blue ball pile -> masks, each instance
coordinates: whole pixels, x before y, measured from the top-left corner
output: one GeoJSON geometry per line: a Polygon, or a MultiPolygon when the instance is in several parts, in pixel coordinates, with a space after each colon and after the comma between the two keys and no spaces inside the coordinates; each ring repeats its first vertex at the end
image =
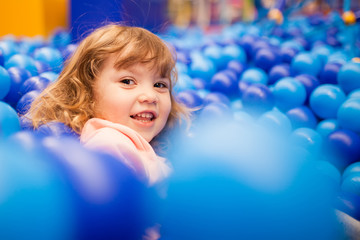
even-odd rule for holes
{"type": "Polygon", "coordinates": [[[1,239],[28,237],[32,239],[139,239],[148,227],[161,224],[164,239],[339,239],[343,233],[334,212],[334,208],[360,221],[360,63],[354,59],[343,36],[347,30],[332,14],[317,21],[301,17],[290,19],[283,26],[265,30],[261,23],[249,25],[239,23],[226,27],[217,34],[204,33],[198,30],[175,32],[172,38],[167,34],[166,41],[175,48],[178,54],[176,66],[179,74],[178,82],[174,89],[176,99],[194,110],[189,135],[175,130],[169,147],[168,158],[173,163],[174,173],[168,180],[166,187],[148,188],[117,160],[109,156],[84,149],[78,142],[78,136],[68,127],[60,123],[52,123],[33,130],[28,120],[21,116],[28,110],[31,103],[47,86],[56,80],[65,62],[76,48],[66,31],[57,31],[47,40],[40,38],[0,39],[0,170],[4,185],[0,190],[1,201],[0,210],[1,239]]]}

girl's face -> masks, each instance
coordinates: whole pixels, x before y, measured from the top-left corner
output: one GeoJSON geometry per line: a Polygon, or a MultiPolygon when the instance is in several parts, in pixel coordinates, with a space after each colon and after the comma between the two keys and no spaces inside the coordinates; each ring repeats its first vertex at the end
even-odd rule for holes
{"type": "Polygon", "coordinates": [[[126,69],[119,69],[114,68],[115,60],[116,55],[112,54],[105,62],[99,76],[95,81],[94,89],[95,105],[95,116],[112,122],[124,125],[136,131],[149,142],[164,128],[171,110],[170,85],[170,80],[166,78],[161,78],[158,73],[154,70],[149,69],[148,65],[142,64],[136,64],[126,69]]]}

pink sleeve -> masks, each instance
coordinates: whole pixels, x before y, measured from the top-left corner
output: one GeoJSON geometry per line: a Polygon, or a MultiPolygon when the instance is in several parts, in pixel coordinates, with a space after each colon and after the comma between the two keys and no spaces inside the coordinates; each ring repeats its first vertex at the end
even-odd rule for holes
{"type": "Polygon", "coordinates": [[[136,148],[130,139],[126,136],[120,132],[114,129],[103,127],[105,128],[98,129],[92,132],[90,136],[86,136],[86,139],[81,139],[85,147],[108,153],[116,157],[133,170],[134,170],[137,175],[141,177],[148,175],[143,164],[141,154],[136,148]]]}

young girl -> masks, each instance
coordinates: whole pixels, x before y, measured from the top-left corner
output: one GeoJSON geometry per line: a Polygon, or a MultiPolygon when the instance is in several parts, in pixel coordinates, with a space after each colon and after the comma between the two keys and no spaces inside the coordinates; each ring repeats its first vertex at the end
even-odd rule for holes
{"type": "Polygon", "coordinates": [[[80,135],[80,140],[86,147],[107,152],[116,156],[134,171],[139,177],[144,179],[151,185],[166,177],[171,170],[165,159],[158,156],[151,146],[158,142],[159,134],[174,126],[174,123],[184,117],[189,118],[189,110],[175,101],[172,90],[176,81],[175,62],[173,54],[162,40],[151,32],[141,28],[110,24],[94,31],[81,42],[71,58],[62,71],[57,81],[46,89],[33,103],[28,113],[35,128],[53,121],[61,122],[67,125],[80,135]]]}

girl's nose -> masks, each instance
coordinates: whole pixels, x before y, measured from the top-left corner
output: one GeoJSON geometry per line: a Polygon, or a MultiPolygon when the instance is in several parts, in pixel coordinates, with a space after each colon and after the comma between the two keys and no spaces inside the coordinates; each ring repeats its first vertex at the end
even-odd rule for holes
{"type": "Polygon", "coordinates": [[[158,98],[156,93],[152,91],[146,91],[139,95],[139,99],[138,97],[140,103],[156,103],[158,102],[158,98]]]}

